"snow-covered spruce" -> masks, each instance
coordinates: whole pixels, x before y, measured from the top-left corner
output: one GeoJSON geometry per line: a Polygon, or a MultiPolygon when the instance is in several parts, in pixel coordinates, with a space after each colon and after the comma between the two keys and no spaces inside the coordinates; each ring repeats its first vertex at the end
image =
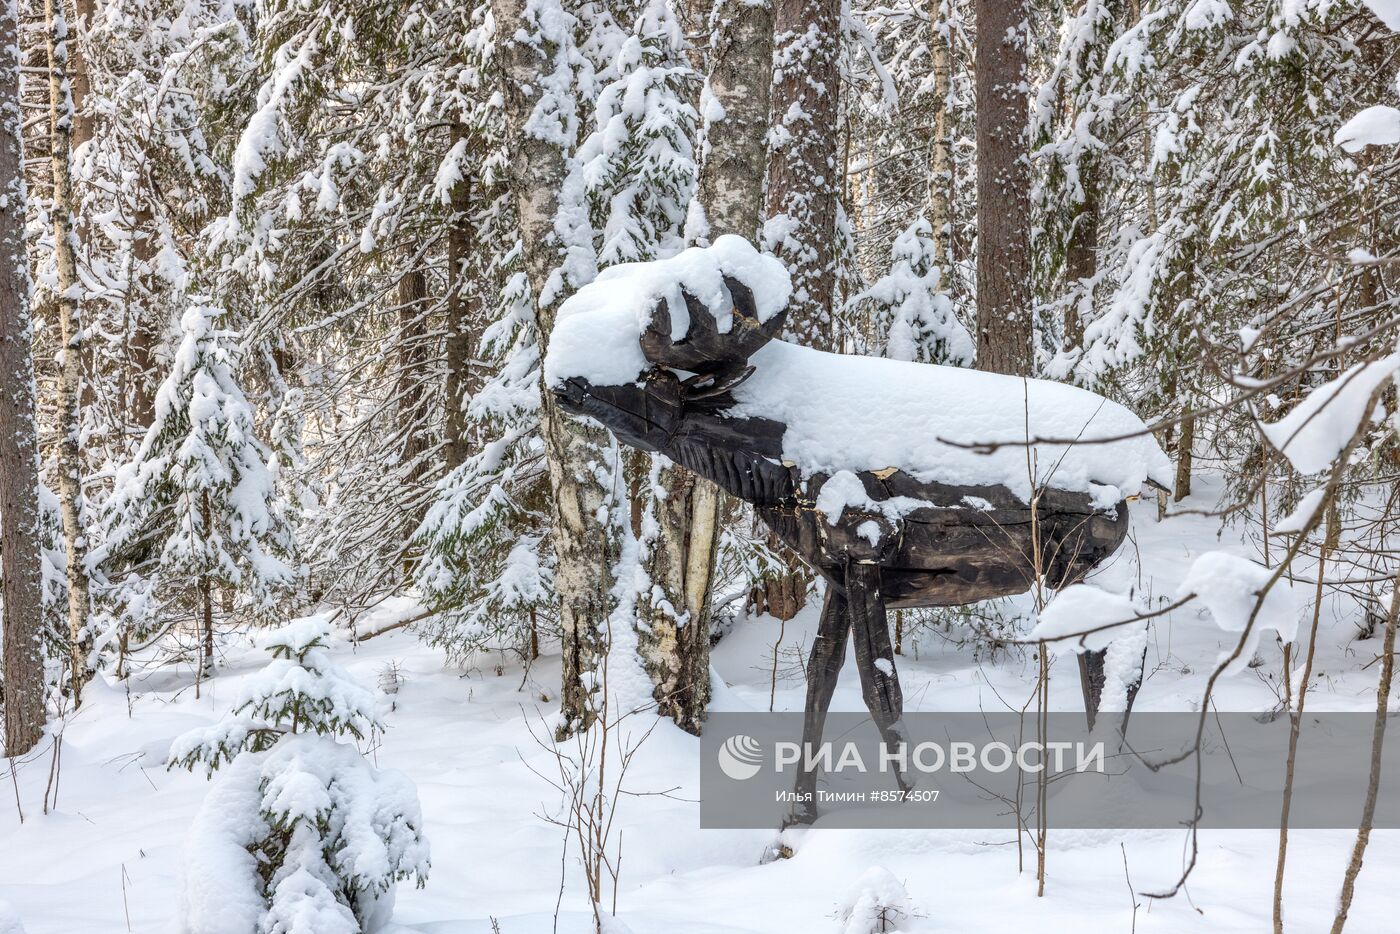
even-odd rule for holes
{"type": "Polygon", "coordinates": [[[597,246],[598,263],[603,266],[673,254],[681,248],[680,233],[698,177],[692,144],[699,118],[688,100],[699,79],[686,58],[683,33],[667,0],[650,0],[642,10],[631,35],[625,39],[612,65],[617,77],[599,93],[595,113],[595,128],[580,147],[575,159],[587,192],[593,224],[602,239],[597,246]]]}
{"type": "Polygon", "coordinates": [[[878,339],[877,351],[891,359],[917,362],[962,365],[970,364],[975,356],[975,347],[971,334],[955,315],[953,304],[943,283],[943,271],[938,264],[938,246],[928,221],[920,217],[896,237],[891,249],[891,266],[886,275],[852,299],[852,303],[868,302],[872,308],[872,324],[878,339]]]}
{"type": "MultiPolygon", "coordinates": [[[[109,577],[135,575],[157,579],[168,598],[197,600],[208,619],[215,584],[230,587],[257,612],[271,611],[278,597],[298,582],[290,508],[277,490],[278,460],[256,436],[254,410],[237,382],[231,332],[218,327],[219,309],[194,305],[181,318],[182,335],[170,371],[156,395],[154,418],[134,459],[117,470],[113,492],[102,509],[103,542],[91,555],[92,564],[109,577]]],[[[205,665],[212,662],[212,632],[205,630],[205,665]]]]}
{"type": "Polygon", "coordinates": [[[411,877],[424,883],[430,861],[416,789],[400,772],[373,768],[354,745],[336,737],[366,738],[383,729],[384,695],[355,681],[329,658],[330,628],[322,617],[307,617],[268,634],[262,641],[273,661],[245,682],[227,716],[213,726],[185,733],[172,744],[168,767],[223,769],[189,830],[177,930],[189,934],[364,934],[381,929],[391,917],[395,882],[411,877]]]}

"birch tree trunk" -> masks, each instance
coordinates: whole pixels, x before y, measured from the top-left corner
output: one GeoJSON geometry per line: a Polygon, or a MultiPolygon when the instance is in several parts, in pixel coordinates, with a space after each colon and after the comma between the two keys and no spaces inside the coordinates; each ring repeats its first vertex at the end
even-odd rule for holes
{"type": "Polygon", "coordinates": [[[755,241],[763,225],[765,163],[768,159],[767,138],[773,75],[774,26],[773,9],[766,3],[749,3],[744,0],[717,0],[712,14],[711,69],[708,79],[709,92],[723,116],[707,118],[705,133],[706,152],[698,180],[698,198],[706,216],[709,241],[725,234],[735,234],[755,241]]]}
{"type": "Polygon", "coordinates": [[[82,337],[73,214],[74,202],[71,171],[71,154],[74,117],[68,76],[68,29],[58,0],[45,0],[47,38],[53,203],[52,216],[60,328],[63,349],[58,395],[59,458],[58,490],[66,552],[71,686],[75,707],[81,704],[81,690],[92,673],[89,656],[92,638],[89,628],[89,588],[86,564],[86,548],[81,519],[81,487],[80,410],[82,337]]]}
{"type": "Polygon", "coordinates": [[[931,227],[935,254],[941,269],[944,289],[952,286],[952,215],[954,175],[948,105],[951,87],[953,45],[950,27],[942,13],[943,7],[941,0],[933,0],[929,9],[932,32],[930,46],[934,104],[933,132],[930,147],[928,220],[931,227]]]}
{"type": "Polygon", "coordinates": [[[709,646],[712,577],[719,524],[719,491],[711,484],[681,467],[668,467],[658,472],[657,480],[665,495],[656,498],[658,533],[647,567],[654,587],[659,588],[663,598],[645,601],[646,625],[639,628],[638,649],[644,667],[650,677],[659,715],[670,717],[680,728],[697,735],[701,732],[710,697],[709,646]]]}
{"type": "Polygon", "coordinates": [[[8,3],[0,11],[0,145],[0,537],[0,581],[3,585],[4,755],[17,757],[32,748],[41,737],[45,718],[42,646],[41,548],[39,527],[37,431],[35,417],[35,385],[29,309],[30,281],[24,231],[27,200],[23,163],[17,7],[8,3]]]}
{"type": "Polygon", "coordinates": [[[1029,285],[1029,172],[1027,146],[1027,5],[1025,0],[977,0],[975,10],[978,37],[975,81],[977,136],[977,317],[978,339],[977,363],[978,369],[1018,375],[1030,375],[1032,368],[1032,342],[1029,285]]]}
{"type": "MultiPolygon", "coordinates": [[[[652,681],[659,710],[689,732],[700,733],[709,699],[709,636],[711,625],[711,592],[723,501],[718,488],[679,466],[662,468],[657,479],[665,494],[657,503],[659,532],[648,570],[664,596],[664,605],[651,600],[648,624],[639,635],[639,652],[652,681]]],[[[691,235],[709,242],[728,233],[755,240],[761,228],[772,68],[773,30],[771,8],[767,5],[717,0],[710,19],[713,26],[709,93],[716,105],[705,127],[706,154],[699,175],[697,197],[705,218],[703,229],[692,229],[691,235]]]]}
{"type": "MultiPolygon", "coordinates": [[[[554,542],[557,558],[555,586],[560,598],[563,658],[560,737],[591,725],[595,711],[583,676],[596,670],[604,645],[603,632],[613,602],[611,569],[619,551],[605,518],[610,498],[594,471],[609,443],[605,431],[568,418],[556,405],[551,392],[542,392],[541,420],[555,514],[554,542]]],[[[552,37],[540,21],[560,10],[556,3],[521,0],[491,0],[499,36],[510,37],[498,50],[511,152],[510,179],[519,219],[524,264],[536,303],[536,317],[542,358],[555,320],[558,285],[551,281],[558,274],[565,247],[555,229],[559,194],[567,176],[566,147],[573,145],[571,118],[547,111],[545,82],[558,80],[555,58],[567,36],[552,37]]]]}
{"type": "Polygon", "coordinates": [[[789,304],[787,328],[805,344],[833,350],[836,338],[832,311],[835,287],[837,198],[844,187],[838,155],[840,0],[774,0],[774,65],[771,110],[773,122],[767,193],[768,238],[775,253],[792,275],[793,295],[789,304]]]}

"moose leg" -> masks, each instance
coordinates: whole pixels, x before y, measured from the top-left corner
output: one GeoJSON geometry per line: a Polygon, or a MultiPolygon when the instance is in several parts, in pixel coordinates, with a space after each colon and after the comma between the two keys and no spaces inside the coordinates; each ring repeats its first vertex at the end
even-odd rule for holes
{"type": "Polygon", "coordinates": [[[1081,685],[1088,728],[1092,731],[1100,707],[1105,679],[1105,664],[1107,649],[1093,651],[1085,651],[1078,655],[1081,685]]]}
{"type": "MultiPolygon", "coordinates": [[[[806,698],[803,740],[803,749],[814,749],[820,744],[826,717],[845,657],[847,637],[850,627],[846,598],[833,583],[828,583],[817,634],[812,645],[807,668],[808,689],[806,698]]],[[[807,769],[804,755],[804,767],[799,771],[796,783],[797,801],[785,824],[810,823],[816,819],[815,797],[816,771],[807,769]]]]}
{"type": "MultiPolygon", "coordinates": [[[[1102,694],[1106,679],[1106,658],[1108,649],[1094,651],[1087,651],[1078,655],[1082,690],[1088,728],[1093,731],[1102,701],[1102,694]]],[[[1125,731],[1135,698],[1140,688],[1146,657],[1146,647],[1144,646],[1142,659],[1138,666],[1138,677],[1127,689],[1126,704],[1121,719],[1120,728],[1125,731]]]]}
{"type": "MultiPolygon", "coordinates": [[[[896,747],[906,741],[901,721],[903,703],[890,640],[884,598],[881,588],[881,570],[879,564],[848,561],[845,568],[847,595],[856,662],[860,674],[864,700],[887,748],[896,747]]],[[[901,789],[908,790],[911,786],[902,772],[897,775],[901,789]]]]}

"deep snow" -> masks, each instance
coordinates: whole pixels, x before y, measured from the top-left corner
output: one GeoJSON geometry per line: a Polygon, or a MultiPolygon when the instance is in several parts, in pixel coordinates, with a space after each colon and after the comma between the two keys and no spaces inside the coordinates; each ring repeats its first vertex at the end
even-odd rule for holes
{"type": "MultiPolygon", "coordinates": [[[[1199,863],[1183,897],[1157,902],[1131,894],[1172,883],[1185,858],[1184,832],[1051,831],[1046,896],[1036,898],[1031,849],[1020,874],[1012,834],[1004,829],[969,832],[812,830],[789,835],[795,856],[762,865],[759,857],[776,836],[766,831],[700,831],[694,801],[641,796],[622,802],[623,857],[618,916],[636,933],[839,932],[841,911],[860,902],[861,886],[890,884],[881,867],[908,890],[917,917],[908,930],[951,932],[1129,932],[1145,932],[1260,932],[1268,930],[1276,831],[1204,832],[1199,863]]],[[[527,673],[509,661],[498,675],[494,657],[465,672],[444,667],[441,656],[400,630],[336,652],[336,662],[371,684],[391,662],[403,672],[386,736],[370,757],[417,782],[433,855],[427,888],[399,887],[395,932],[487,934],[495,917],[503,934],[551,932],[563,855],[561,833],[536,815],[558,805],[557,794],[536,774],[554,767],[537,739],[556,707],[557,660],[546,657],[527,673]]],[[[247,641],[227,648],[225,664],[196,701],[189,673],[164,670],[138,677],[127,686],[96,683],[81,712],[65,721],[56,809],[40,814],[51,761],[49,743],[18,764],[15,777],[26,820],[19,825],[13,804],[0,812],[0,902],[9,902],[31,934],[168,931],[175,913],[182,841],[209,786],[201,775],[166,771],[162,763],[174,736],[218,718],[265,657],[247,641]]],[[[909,710],[967,710],[1029,696],[1037,665],[1029,651],[1012,649],[978,658],[937,631],[907,635],[899,667],[909,710]]],[[[1198,555],[1218,549],[1253,559],[1257,546],[1205,517],[1183,516],[1156,523],[1154,504],[1135,503],[1133,539],[1094,581],[1112,593],[1134,586],[1150,606],[1175,593],[1198,555]]],[[[1154,621],[1139,709],[1192,710],[1209,670],[1232,638],[1194,605],[1154,621]]],[[[1327,597],[1310,710],[1369,709],[1374,702],[1375,667],[1362,671],[1380,640],[1357,641],[1350,600],[1327,597]]],[[[1329,926],[1353,832],[1292,832],[1287,883],[1287,930],[1307,934],[1329,926]]],[[[716,709],[768,709],[776,620],[741,620],[715,649],[716,709]]],[[[1374,833],[1347,929],[1354,934],[1390,932],[1400,914],[1400,832],[1374,833]]],[[[664,724],[647,741],[627,785],[638,792],[673,788],[685,800],[696,795],[698,741],[664,724]]],[[[1265,664],[1226,678],[1216,694],[1220,709],[1264,709],[1277,703],[1280,655],[1271,635],[1259,647],[1265,664]]],[[[781,628],[776,709],[801,709],[803,690],[797,658],[810,643],[815,616],[810,610],[781,628]]],[[[558,930],[591,931],[584,889],[570,855],[558,930]]],[[[1071,656],[1054,661],[1050,699],[1057,709],[1079,709],[1079,688],[1071,656]]],[[[858,681],[848,662],[834,701],[837,709],[862,710],[858,681]]],[[[1217,491],[1205,482],[1187,507],[1208,507],[1217,491]]],[[[384,621],[412,611],[400,597],[382,608],[384,621]]]]}

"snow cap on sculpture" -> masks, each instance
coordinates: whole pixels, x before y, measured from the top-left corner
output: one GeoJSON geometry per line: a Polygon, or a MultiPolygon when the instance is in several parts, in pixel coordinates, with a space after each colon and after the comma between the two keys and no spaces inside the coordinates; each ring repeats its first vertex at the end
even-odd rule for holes
{"type": "MultiPolygon", "coordinates": [[[[669,259],[617,265],[606,269],[561,305],[544,364],[546,384],[554,389],[570,378],[584,378],[597,387],[633,383],[668,351],[675,353],[696,338],[690,332],[692,323],[705,325],[704,331],[756,349],[781,329],[781,317],[791,294],[791,280],[779,260],[761,253],[740,236],[721,236],[709,247],[692,247],[669,259]],[[751,308],[730,290],[734,283],[750,292],[751,308]],[[708,322],[694,317],[703,312],[711,316],[708,322]]],[[[695,369],[705,363],[698,353],[685,360],[695,369]]]]}
{"type": "Polygon", "coordinates": [[[548,387],[578,398],[616,396],[606,388],[633,386],[668,371],[679,381],[679,388],[656,386],[643,412],[638,403],[613,406],[613,430],[627,432],[622,421],[659,423],[697,404],[712,408],[722,397],[724,418],[766,420],[783,426],[781,462],[793,465],[803,478],[898,469],[918,481],[973,486],[1004,486],[1026,502],[1037,486],[1086,493],[1105,511],[1151,482],[1166,488],[1174,481],[1172,465],[1143,422],[1124,406],[1072,385],[951,367],[821,351],[778,339],[792,285],[782,265],[738,237],[726,235],[709,248],[692,248],[668,260],[613,267],[562,305],[544,364],[548,387]]]}

